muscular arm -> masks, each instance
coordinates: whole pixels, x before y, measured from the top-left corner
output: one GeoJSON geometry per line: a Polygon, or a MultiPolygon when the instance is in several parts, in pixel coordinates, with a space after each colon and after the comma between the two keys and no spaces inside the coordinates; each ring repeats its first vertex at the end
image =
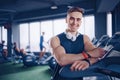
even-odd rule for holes
{"type": "MultiPolygon", "coordinates": [[[[54,37],[52,38],[50,43],[53,51],[53,53],[52,53],[58,64],[62,66],[69,64],[71,64],[75,62],[76,61],[83,60],[84,58],[85,57],[81,54],[66,54],[65,50],[60,44],[59,38],[58,37],[54,37]]],[[[85,51],[87,51],[89,55],[92,55],[90,56],[94,58],[92,59],[91,57],[90,61],[92,65],[94,63],[97,62],[97,59],[94,59],[99,57],[102,55],[98,53],[101,53],[98,48],[95,47],[87,36],[85,35],[84,37],[85,51]]]]}
{"type": "Polygon", "coordinates": [[[98,61],[98,58],[102,57],[105,53],[104,49],[100,48],[96,48],[92,43],[88,37],[89,36],[84,35],[84,39],[85,51],[92,57],[89,59],[91,64],[93,64],[98,61]]]}
{"type": "Polygon", "coordinates": [[[95,57],[99,58],[103,56],[105,52],[104,49],[95,47],[92,43],[88,37],[89,36],[84,35],[84,39],[85,51],[92,57],[93,57],[97,58],[95,57]]]}
{"type": "Polygon", "coordinates": [[[53,54],[55,58],[59,65],[63,66],[69,64],[71,64],[75,61],[84,59],[84,57],[80,54],[66,54],[65,50],[60,44],[59,38],[58,37],[54,37],[51,39],[51,43],[50,43],[53,50],[53,54]]]}
{"type": "MultiPolygon", "coordinates": [[[[87,53],[92,57],[87,59],[89,60],[91,65],[97,62],[99,57],[102,57],[104,53],[104,50],[101,48],[96,48],[92,43],[88,37],[89,36],[84,35],[84,43],[85,47],[84,48],[86,52],[87,53]]],[[[77,60],[79,61],[75,61],[70,68],[71,68],[72,71],[76,70],[74,71],[79,70],[84,70],[88,68],[89,67],[89,63],[83,60],[77,60]]]]}

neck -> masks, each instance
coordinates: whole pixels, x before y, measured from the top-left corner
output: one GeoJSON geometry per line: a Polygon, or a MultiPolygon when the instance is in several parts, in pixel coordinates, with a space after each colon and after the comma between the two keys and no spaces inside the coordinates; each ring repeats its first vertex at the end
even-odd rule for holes
{"type": "Polygon", "coordinates": [[[66,32],[69,32],[73,35],[77,35],[77,31],[72,31],[69,29],[67,29],[66,32]]]}

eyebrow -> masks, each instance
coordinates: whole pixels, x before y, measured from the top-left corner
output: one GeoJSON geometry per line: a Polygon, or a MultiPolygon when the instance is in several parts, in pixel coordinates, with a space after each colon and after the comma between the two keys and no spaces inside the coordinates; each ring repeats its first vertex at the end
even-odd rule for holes
{"type": "Polygon", "coordinates": [[[73,18],[79,20],[77,19],[81,20],[81,18],[76,18],[71,16],[70,18],[73,18]]]}

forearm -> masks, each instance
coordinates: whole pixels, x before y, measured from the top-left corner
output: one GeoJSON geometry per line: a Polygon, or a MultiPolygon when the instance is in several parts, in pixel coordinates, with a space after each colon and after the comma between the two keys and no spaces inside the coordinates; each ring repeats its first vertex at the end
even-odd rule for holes
{"type": "Polygon", "coordinates": [[[94,63],[98,62],[98,58],[88,58],[89,62],[90,60],[90,65],[94,64],[94,63]]]}
{"type": "Polygon", "coordinates": [[[84,57],[81,53],[79,54],[65,54],[63,55],[62,53],[61,57],[57,58],[59,64],[62,66],[66,65],[71,64],[76,61],[84,59],[84,57]]]}
{"type": "Polygon", "coordinates": [[[100,58],[105,54],[105,50],[101,48],[96,48],[92,50],[87,52],[87,54],[88,54],[92,57],[96,58],[100,58]]]}
{"type": "Polygon", "coordinates": [[[53,50],[53,55],[54,57],[58,63],[59,64],[62,66],[69,64],[71,64],[75,61],[84,59],[84,58],[81,53],[76,54],[74,53],[66,53],[63,47],[61,46],[59,46],[54,49],[53,50]]]}

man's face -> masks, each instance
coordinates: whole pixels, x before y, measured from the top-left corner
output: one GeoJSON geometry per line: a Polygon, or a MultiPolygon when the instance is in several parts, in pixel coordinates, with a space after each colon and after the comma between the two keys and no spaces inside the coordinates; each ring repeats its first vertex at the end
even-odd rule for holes
{"type": "Polygon", "coordinates": [[[76,32],[79,28],[81,24],[82,14],[83,13],[77,12],[73,12],[67,15],[66,23],[68,23],[68,27],[71,32],[76,32]]]}

